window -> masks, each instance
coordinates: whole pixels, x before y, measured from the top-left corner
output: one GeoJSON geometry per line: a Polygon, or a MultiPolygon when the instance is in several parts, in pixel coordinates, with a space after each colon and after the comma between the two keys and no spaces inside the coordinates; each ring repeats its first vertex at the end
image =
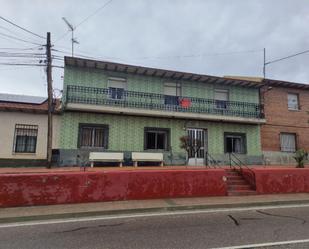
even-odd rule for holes
{"type": "Polygon", "coordinates": [[[80,124],[79,127],[79,147],[86,147],[102,148],[107,149],[108,141],[108,126],[106,125],[102,125],[84,124],[80,124]]]}
{"type": "Polygon", "coordinates": [[[224,133],[224,137],[225,153],[234,153],[245,154],[246,152],[246,134],[242,133],[224,133]]]}
{"type": "Polygon", "coordinates": [[[292,133],[281,133],[280,135],[280,139],[281,151],[286,152],[295,152],[296,150],[296,134],[292,133]]]}
{"type": "Polygon", "coordinates": [[[145,140],[145,144],[144,146],[145,150],[168,150],[169,146],[169,129],[157,128],[145,128],[145,132],[144,136],[145,140]]]}
{"type": "Polygon", "coordinates": [[[126,90],[127,82],[126,84],[126,79],[122,78],[119,78],[111,77],[108,79],[109,97],[112,99],[123,99],[124,97],[124,91],[126,90]]]}
{"type": "Polygon", "coordinates": [[[181,95],[181,87],[179,83],[175,83],[171,82],[172,83],[165,83],[164,86],[165,104],[168,105],[179,105],[179,97],[177,97],[181,95]]]}
{"type": "Polygon", "coordinates": [[[288,93],[288,109],[291,110],[299,110],[299,103],[298,94],[290,93],[288,93]]]}
{"type": "Polygon", "coordinates": [[[15,127],[14,144],[13,151],[17,153],[34,153],[36,152],[36,148],[38,132],[38,127],[39,126],[35,125],[16,124],[15,127]]]}
{"type": "Polygon", "coordinates": [[[227,102],[229,98],[229,94],[228,90],[222,89],[215,89],[214,96],[216,108],[221,109],[227,109],[227,102]]]}

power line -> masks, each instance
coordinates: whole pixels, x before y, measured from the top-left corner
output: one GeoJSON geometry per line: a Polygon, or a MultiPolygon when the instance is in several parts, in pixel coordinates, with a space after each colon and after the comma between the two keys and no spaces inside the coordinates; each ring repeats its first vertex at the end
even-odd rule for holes
{"type": "Polygon", "coordinates": [[[21,39],[14,36],[8,35],[9,34],[0,33],[0,35],[6,37],[16,40],[32,44],[36,45],[40,45],[41,47],[42,44],[37,43],[21,39]]]}
{"type": "Polygon", "coordinates": [[[41,45],[39,46],[27,48],[11,48],[13,47],[0,48],[0,50],[37,50],[35,49],[41,50],[43,49],[43,45],[41,45]]]}
{"type": "Polygon", "coordinates": [[[45,40],[45,37],[44,37],[33,32],[14,23],[11,21],[1,16],[0,15],[0,19],[1,19],[20,29],[26,32],[36,36],[45,40]]]}
{"type": "MultiPolygon", "coordinates": [[[[84,23],[99,12],[100,11],[103,9],[113,1],[114,0],[110,0],[97,9],[91,14],[85,18],[79,23],[73,28],[75,29],[84,23]]],[[[66,32],[57,39],[54,43],[55,43],[61,40],[68,35],[71,31],[72,30],[70,30],[66,32]]]]}
{"type": "Polygon", "coordinates": [[[266,65],[277,62],[287,59],[303,54],[308,53],[309,51],[309,50],[307,50],[294,54],[284,57],[277,59],[271,61],[265,62],[265,66],[266,65]]]}
{"type": "Polygon", "coordinates": [[[104,4],[96,10],[91,14],[84,19],[78,24],[75,26],[75,29],[79,26],[86,22],[88,20],[95,15],[104,8],[112,2],[114,0],[110,0],[104,4]]]}
{"type": "Polygon", "coordinates": [[[249,50],[239,51],[223,52],[204,54],[197,54],[181,55],[163,56],[155,56],[137,57],[131,59],[143,60],[146,59],[178,59],[185,58],[204,57],[218,56],[227,55],[240,54],[251,53],[255,53],[263,51],[261,49],[259,50],[249,50]]]}

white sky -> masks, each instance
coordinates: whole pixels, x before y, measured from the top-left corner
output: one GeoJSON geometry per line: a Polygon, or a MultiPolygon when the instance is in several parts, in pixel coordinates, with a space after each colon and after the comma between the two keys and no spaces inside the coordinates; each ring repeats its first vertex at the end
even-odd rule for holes
{"type": "MultiPolygon", "coordinates": [[[[225,75],[262,76],[263,56],[263,48],[266,47],[268,61],[309,49],[309,11],[309,0],[158,0],[114,0],[78,27],[74,34],[80,44],[75,46],[76,53],[105,60],[162,68],[221,76],[225,75]]],[[[68,30],[61,17],[65,17],[75,26],[109,0],[48,0],[0,0],[0,15],[44,37],[47,31],[51,32],[54,49],[64,51],[70,56],[70,34],[58,41],[68,30]]],[[[39,63],[39,59],[3,57],[3,52],[44,53],[44,50],[18,50],[37,46],[6,37],[1,34],[9,35],[35,43],[44,44],[44,40],[29,34],[5,22],[0,20],[0,92],[46,96],[46,79],[43,67],[24,67],[1,65],[5,63],[39,63]]],[[[267,78],[305,83],[309,82],[309,53],[267,66],[267,78]]],[[[62,89],[63,69],[53,68],[54,88],[62,89]]],[[[54,60],[54,64],[63,65],[63,60],[54,60]]],[[[62,56],[66,54],[53,51],[53,55],[62,56]]]]}

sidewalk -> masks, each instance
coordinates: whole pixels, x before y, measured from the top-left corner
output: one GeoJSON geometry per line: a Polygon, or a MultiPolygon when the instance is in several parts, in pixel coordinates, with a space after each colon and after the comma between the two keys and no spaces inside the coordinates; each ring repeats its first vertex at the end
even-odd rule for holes
{"type": "Polygon", "coordinates": [[[88,203],[78,204],[53,205],[45,206],[18,207],[8,208],[0,208],[0,223],[21,222],[21,221],[40,220],[52,219],[71,218],[91,216],[123,214],[149,212],[157,212],[183,210],[227,208],[263,206],[295,204],[309,204],[309,193],[301,193],[299,194],[282,194],[264,195],[242,196],[209,197],[189,198],[176,198],[166,199],[144,200],[117,201],[111,202],[88,203]]]}

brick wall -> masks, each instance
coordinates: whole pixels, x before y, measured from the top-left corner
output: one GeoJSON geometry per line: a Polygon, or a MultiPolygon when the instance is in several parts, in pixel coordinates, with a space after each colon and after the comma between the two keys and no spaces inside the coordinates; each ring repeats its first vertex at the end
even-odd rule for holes
{"type": "Polygon", "coordinates": [[[308,112],[309,110],[309,90],[302,90],[294,88],[273,87],[272,89],[267,91],[263,94],[264,96],[264,100],[265,114],[267,123],[261,127],[261,133],[262,151],[280,151],[280,133],[283,132],[292,133],[296,133],[297,137],[297,148],[303,148],[309,151],[309,122],[308,124],[309,116],[308,112]],[[300,110],[296,111],[288,110],[288,93],[297,93],[299,96],[299,100],[300,110]]]}

